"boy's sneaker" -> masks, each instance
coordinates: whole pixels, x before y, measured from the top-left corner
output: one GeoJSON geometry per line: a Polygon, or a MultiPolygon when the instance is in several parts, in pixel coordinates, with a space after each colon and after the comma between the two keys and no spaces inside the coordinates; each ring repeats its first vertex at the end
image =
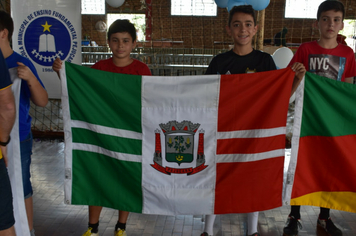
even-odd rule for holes
{"type": "Polygon", "coordinates": [[[206,232],[204,232],[199,236],[213,236],[211,235],[210,235],[206,232]]]}
{"type": "Polygon", "coordinates": [[[115,231],[114,236],[127,236],[126,231],[121,229],[119,229],[115,231]]]}
{"type": "Polygon", "coordinates": [[[261,235],[257,232],[251,235],[247,235],[250,236],[259,236],[261,235]]]}
{"type": "Polygon", "coordinates": [[[317,235],[319,235],[319,233],[323,233],[325,236],[325,232],[327,236],[342,236],[342,231],[338,228],[335,226],[330,217],[326,220],[320,219],[318,219],[317,224],[317,235]]]}
{"type": "Polygon", "coordinates": [[[99,236],[99,233],[93,233],[91,232],[92,228],[90,226],[88,229],[82,236],[99,236]]]}
{"type": "Polygon", "coordinates": [[[283,236],[297,236],[298,234],[298,228],[301,229],[302,229],[302,226],[299,219],[296,219],[292,216],[288,216],[288,219],[286,225],[283,229],[283,236]]]}

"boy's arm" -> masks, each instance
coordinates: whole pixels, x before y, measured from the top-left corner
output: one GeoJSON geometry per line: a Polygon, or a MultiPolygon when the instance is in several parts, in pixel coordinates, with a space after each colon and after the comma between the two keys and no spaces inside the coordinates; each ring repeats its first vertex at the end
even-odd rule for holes
{"type": "Polygon", "coordinates": [[[12,92],[11,87],[10,86],[6,88],[1,90],[0,91],[0,140],[1,142],[5,142],[7,141],[11,131],[13,125],[15,120],[16,110],[14,96],[12,92]]]}
{"type": "Polygon", "coordinates": [[[31,95],[31,101],[36,105],[42,107],[46,106],[48,102],[48,96],[47,92],[42,86],[35,75],[32,72],[29,67],[20,62],[17,62],[18,66],[18,77],[26,81],[28,85],[31,95]]]}
{"type": "Polygon", "coordinates": [[[347,83],[351,83],[352,85],[354,81],[354,77],[356,76],[356,64],[355,55],[351,48],[347,47],[347,48],[349,52],[347,57],[346,55],[346,62],[344,74],[345,74],[345,80],[343,80],[347,83]]]}
{"type": "Polygon", "coordinates": [[[304,76],[306,72],[306,68],[305,67],[302,63],[296,62],[291,67],[291,68],[295,73],[295,75],[292,86],[291,96],[293,95],[304,76]]]}
{"type": "MultiPolygon", "coordinates": [[[[9,140],[9,136],[13,126],[15,120],[16,112],[16,108],[13,94],[10,86],[6,88],[1,90],[0,91],[0,141],[5,143],[9,140]]],[[[5,146],[0,146],[1,151],[2,155],[4,158],[6,166],[7,166],[7,151],[5,146]]],[[[2,158],[0,155],[0,159],[2,158]]]]}
{"type": "Polygon", "coordinates": [[[354,78],[352,77],[348,77],[350,78],[345,78],[345,82],[348,83],[349,83],[353,84],[354,78]]]}

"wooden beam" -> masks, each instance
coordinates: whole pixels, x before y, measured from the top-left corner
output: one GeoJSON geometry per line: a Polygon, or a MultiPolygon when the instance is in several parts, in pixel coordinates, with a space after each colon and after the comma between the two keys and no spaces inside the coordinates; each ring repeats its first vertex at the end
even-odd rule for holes
{"type": "Polygon", "coordinates": [[[264,31],[265,15],[265,9],[260,11],[259,11],[257,16],[258,18],[257,20],[258,24],[257,41],[256,39],[255,48],[258,50],[263,50],[264,35],[264,31]]]}

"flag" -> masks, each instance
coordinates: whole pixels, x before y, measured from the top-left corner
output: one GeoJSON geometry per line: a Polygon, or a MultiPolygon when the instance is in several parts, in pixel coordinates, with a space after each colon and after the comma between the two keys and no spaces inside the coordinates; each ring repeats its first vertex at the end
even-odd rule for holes
{"type": "Polygon", "coordinates": [[[286,203],[293,205],[308,205],[317,206],[352,212],[356,212],[356,183],[355,179],[356,167],[355,151],[356,137],[356,111],[355,107],[356,99],[356,89],[355,85],[337,81],[322,77],[311,73],[307,73],[305,79],[298,88],[296,98],[296,104],[292,142],[291,159],[288,171],[288,175],[286,193],[286,203]]]}
{"type": "Polygon", "coordinates": [[[143,76],[118,74],[82,67],[66,62],[60,73],[62,84],[62,102],[65,138],[65,199],[68,204],[93,205],[148,214],[173,215],[241,213],[271,209],[282,205],[283,172],[286,124],[287,113],[294,73],[291,69],[286,69],[260,73],[235,75],[169,76],[143,76]]]}
{"type": "Polygon", "coordinates": [[[17,73],[17,68],[13,68],[9,70],[12,82],[13,82],[11,88],[14,94],[15,101],[16,107],[16,118],[12,130],[10,134],[11,140],[7,147],[8,161],[8,172],[10,180],[12,191],[13,199],[13,203],[15,222],[15,230],[17,236],[30,236],[30,233],[28,224],[26,211],[24,201],[24,197],[21,166],[20,142],[19,133],[19,107],[21,84],[22,80],[18,78],[17,73]]]}

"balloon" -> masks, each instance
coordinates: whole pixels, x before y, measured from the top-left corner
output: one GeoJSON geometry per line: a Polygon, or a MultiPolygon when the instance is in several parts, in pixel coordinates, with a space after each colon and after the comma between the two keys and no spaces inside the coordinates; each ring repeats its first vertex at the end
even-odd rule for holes
{"type": "Polygon", "coordinates": [[[293,53],[289,48],[285,47],[282,47],[278,49],[273,53],[272,57],[275,63],[277,68],[279,69],[286,68],[288,65],[290,61],[293,57],[293,53]]]}
{"type": "Polygon", "coordinates": [[[259,11],[264,9],[269,5],[270,1],[271,0],[245,0],[248,5],[252,5],[253,9],[259,11]]]}
{"type": "Polygon", "coordinates": [[[228,3],[227,8],[228,12],[235,6],[245,5],[247,4],[243,1],[235,0],[228,0],[228,3]]]}
{"type": "Polygon", "coordinates": [[[226,8],[228,5],[228,0],[215,0],[216,5],[221,8],[226,8]]]}
{"type": "MultiPolygon", "coordinates": [[[[276,65],[277,69],[279,69],[286,68],[293,57],[293,53],[289,48],[285,47],[280,47],[282,48],[278,48],[273,54],[272,57],[276,65]]],[[[289,102],[290,103],[294,102],[295,98],[295,93],[292,93],[294,94],[290,97],[289,102]]]]}
{"type": "Polygon", "coordinates": [[[107,3],[111,6],[115,8],[117,8],[121,6],[122,6],[125,1],[126,0],[106,0],[107,3]]]}
{"type": "Polygon", "coordinates": [[[95,28],[96,30],[100,32],[105,32],[107,28],[106,23],[102,21],[98,21],[97,23],[96,21],[95,28]]]}

